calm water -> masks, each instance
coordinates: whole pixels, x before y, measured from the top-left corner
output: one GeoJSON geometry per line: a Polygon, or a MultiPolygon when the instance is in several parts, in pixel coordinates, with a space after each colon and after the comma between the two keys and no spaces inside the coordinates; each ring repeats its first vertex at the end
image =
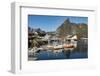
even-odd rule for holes
{"type": "Polygon", "coordinates": [[[48,51],[42,51],[35,55],[35,56],[37,59],[38,60],[47,60],[60,59],[77,59],[84,58],[88,58],[88,50],[87,46],[88,48],[87,42],[85,43],[81,42],[83,41],[78,41],[77,48],[72,51],[73,52],[69,51],[65,52],[55,53],[48,51]]]}
{"type": "Polygon", "coordinates": [[[40,52],[37,56],[38,59],[36,60],[45,60],[58,59],[70,59],[83,58],[87,58],[87,52],[71,52],[70,55],[63,53],[63,52],[55,54],[51,52],[40,52]]]}

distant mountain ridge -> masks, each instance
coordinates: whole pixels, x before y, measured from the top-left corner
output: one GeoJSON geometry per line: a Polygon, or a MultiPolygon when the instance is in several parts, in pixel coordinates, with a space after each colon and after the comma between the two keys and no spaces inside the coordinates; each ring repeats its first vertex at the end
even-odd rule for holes
{"type": "Polygon", "coordinates": [[[87,39],[88,35],[87,37],[88,33],[88,28],[87,24],[83,23],[78,23],[80,24],[75,23],[71,23],[69,19],[66,19],[63,24],[56,29],[56,33],[60,36],[63,37],[70,34],[71,35],[75,34],[79,37],[77,38],[86,37],[87,39]]]}
{"type": "Polygon", "coordinates": [[[36,33],[40,36],[45,36],[46,34],[47,33],[39,28],[35,29],[35,28],[28,27],[28,33],[32,33],[35,34],[36,33]]]}
{"type": "Polygon", "coordinates": [[[76,34],[77,35],[79,39],[83,37],[83,38],[87,38],[88,36],[88,25],[84,23],[73,23],[69,21],[71,20],[67,19],[54,31],[48,32],[43,31],[41,28],[34,29],[36,28],[34,28],[28,27],[28,31],[29,33],[33,33],[37,32],[39,36],[46,36],[44,35],[48,34],[52,36],[66,37],[68,35],[75,35],[76,34]]]}

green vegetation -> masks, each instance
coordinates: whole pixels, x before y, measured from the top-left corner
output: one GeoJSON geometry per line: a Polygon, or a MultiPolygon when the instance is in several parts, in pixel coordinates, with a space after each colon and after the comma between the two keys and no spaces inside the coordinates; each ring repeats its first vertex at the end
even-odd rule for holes
{"type": "Polygon", "coordinates": [[[71,23],[69,19],[67,19],[67,21],[66,19],[62,25],[58,27],[56,31],[59,36],[64,37],[68,35],[71,35],[76,34],[78,37],[79,40],[81,37],[87,37],[88,29],[88,28],[87,24],[81,23],[82,24],[71,23]]]}

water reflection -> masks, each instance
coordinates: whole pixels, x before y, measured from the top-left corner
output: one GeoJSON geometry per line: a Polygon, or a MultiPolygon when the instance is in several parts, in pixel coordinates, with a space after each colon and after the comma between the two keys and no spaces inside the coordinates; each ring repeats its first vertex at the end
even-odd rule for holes
{"type": "Polygon", "coordinates": [[[88,41],[80,40],[78,40],[77,43],[77,47],[71,50],[72,49],[67,50],[69,49],[62,49],[58,50],[61,52],[52,52],[55,50],[51,50],[45,51],[47,50],[40,51],[42,50],[36,51],[38,52],[33,55],[29,55],[28,59],[29,57],[29,60],[47,60],[60,59],[70,59],[83,58],[87,58],[88,56],[88,41]]]}

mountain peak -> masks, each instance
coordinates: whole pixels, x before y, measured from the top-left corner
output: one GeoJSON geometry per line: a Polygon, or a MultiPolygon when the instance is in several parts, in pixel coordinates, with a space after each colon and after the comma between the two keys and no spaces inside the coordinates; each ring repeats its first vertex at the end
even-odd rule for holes
{"type": "Polygon", "coordinates": [[[70,23],[70,19],[69,18],[65,20],[64,23],[70,23]]]}

